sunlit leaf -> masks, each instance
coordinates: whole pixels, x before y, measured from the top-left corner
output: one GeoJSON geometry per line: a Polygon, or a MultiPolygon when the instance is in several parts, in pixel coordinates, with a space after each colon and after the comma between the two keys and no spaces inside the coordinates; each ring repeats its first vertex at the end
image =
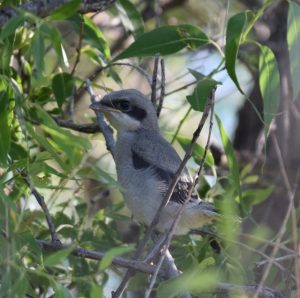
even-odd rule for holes
{"type": "Polygon", "coordinates": [[[119,12],[119,15],[124,26],[131,32],[132,32],[135,38],[139,37],[140,35],[144,33],[144,25],[143,20],[140,14],[135,5],[128,0],[118,0],[117,3],[117,8],[119,12]]]}
{"type": "Polygon", "coordinates": [[[5,81],[0,80],[0,165],[7,165],[8,153],[10,149],[11,135],[11,125],[13,117],[13,111],[14,101],[11,100],[12,95],[12,91],[5,81]]]}
{"type": "MultiPolygon", "coordinates": [[[[204,148],[198,144],[196,143],[193,150],[192,155],[196,162],[197,163],[199,164],[201,161],[203,157],[204,152],[204,148]]],[[[191,140],[182,136],[177,136],[176,139],[183,148],[185,150],[187,150],[190,144],[191,140]]],[[[209,167],[213,167],[214,165],[214,159],[212,154],[209,149],[206,154],[205,165],[209,167]]]]}
{"type": "Polygon", "coordinates": [[[277,113],[280,95],[280,82],[278,69],[276,60],[274,55],[272,51],[267,47],[262,46],[260,55],[259,60],[259,83],[261,92],[263,99],[263,108],[264,124],[264,128],[265,136],[267,137],[269,130],[270,125],[276,113],[277,113]]]}
{"type": "Polygon", "coordinates": [[[209,43],[209,40],[205,33],[198,27],[188,24],[176,25],[178,26],[171,25],[163,26],[146,33],[140,36],[126,49],[117,56],[114,60],[118,60],[126,58],[135,57],[139,57],[152,56],[156,54],[167,55],[175,53],[186,47],[191,48],[196,48],[200,47],[209,43]]]}
{"type": "Polygon", "coordinates": [[[91,19],[85,16],[75,15],[69,19],[73,23],[75,28],[78,33],[78,34],[82,34],[84,39],[88,42],[88,44],[96,48],[103,53],[105,58],[109,58],[110,56],[110,50],[107,42],[104,35],[103,34],[99,28],[93,23],[91,19]]]}

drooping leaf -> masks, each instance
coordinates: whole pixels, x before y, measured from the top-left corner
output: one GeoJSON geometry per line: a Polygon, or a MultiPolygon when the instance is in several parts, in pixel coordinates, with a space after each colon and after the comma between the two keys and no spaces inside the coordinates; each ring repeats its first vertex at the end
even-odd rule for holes
{"type": "Polygon", "coordinates": [[[122,255],[130,252],[133,251],[133,247],[128,246],[124,246],[122,247],[115,247],[107,251],[104,256],[100,263],[100,270],[104,270],[108,267],[110,266],[114,257],[122,255]]]}
{"type": "Polygon", "coordinates": [[[60,73],[56,75],[55,75],[52,80],[52,87],[58,106],[61,108],[63,104],[69,96],[71,96],[73,91],[74,85],[74,80],[72,76],[68,73],[60,73]]]}
{"type": "Polygon", "coordinates": [[[243,33],[247,20],[248,12],[241,12],[231,17],[228,22],[226,33],[226,39],[225,60],[225,64],[228,74],[231,78],[241,93],[244,94],[244,93],[239,84],[235,69],[238,51],[242,40],[243,33]]]}
{"type": "Polygon", "coordinates": [[[32,40],[32,56],[36,66],[38,76],[39,74],[40,76],[44,69],[44,59],[45,53],[44,38],[40,32],[39,29],[35,34],[32,40]]]}
{"type": "Polygon", "coordinates": [[[43,34],[50,42],[50,44],[56,52],[58,61],[61,66],[65,66],[68,67],[69,65],[68,59],[63,46],[63,40],[61,35],[57,28],[54,27],[49,25],[49,23],[45,22],[43,22],[39,29],[40,29],[41,34],[43,34]]]}
{"type": "Polygon", "coordinates": [[[79,8],[82,1],[80,0],[73,0],[64,4],[59,7],[46,18],[51,21],[54,20],[64,20],[70,17],[76,13],[79,8]]]}
{"type": "Polygon", "coordinates": [[[135,38],[139,37],[140,35],[144,33],[144,25],[143,20],[140,14],[135,5],[128,0],[118,0],[117,3],[117,8],[119,12],[119,15],[124,26],[131,32],[132,32],[135,38]]]}
{"type": "Polygon", "coordinates": [[[259,83],[261,92],[263,99],[264,130],[265,136],[267,137],[270,125],[272,120],[276,113],[278,109],[279,100],[280,96],[280,82],[278,69],[276,60],[274,55],[272,51],[267,47],[261,47],[261,51],[259,59],[259,83]]]}
{"type": "Polygon", "coordinates": [[[219,117],[216,115],[217,122],[222,142],[226,156],[228,161],[228,165],[230,172],[230,178],[241,203],[242,193],[241,195],[240,178],[238,164],[235,155],[233,147],[228,135],[224,128],[222,123],[219,117]]]}
{"type": "Polygon", "coordinates": [[[288,27],[288,33],[287,35],[289,48],[289,52],[291,72],[291,76],[293,84],[294,99],[298,99],[300,94],[300,65],[299,57],[300,49],[300,5],[295,2],[291,1],[289,4],[288,27]]]}
{"type": "Polygon", "coordinates": [[[200,47],[209,43],[209,40],[205,33],[198,27],[188,24],[184,24],[180,25],[169,25],[160,27],[144,34],[140,36],[126,49],[117,56],[114,61],[126,58],[135,57],[139,57],[152,56],[156,54],[167,55],[175,53],[186,47],[191,48],[196,48],[200,47]]]}

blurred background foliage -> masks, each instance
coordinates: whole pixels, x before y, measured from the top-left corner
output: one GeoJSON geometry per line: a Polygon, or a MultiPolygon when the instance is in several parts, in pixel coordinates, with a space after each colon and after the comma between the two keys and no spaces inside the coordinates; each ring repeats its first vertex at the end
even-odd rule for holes
{"type": "MultiPolygon", "coordinates": [[[[178,279],[158,283],[157,297],[173,297],[187,290],[199,297],[223,297],[223,294],[209,294],[220,281],[243,285],[264,283],[281,291],[288,297],[296,297],[299,292],[299,258],[295,254],[299,254],[298,206],[299,146],[299,79],[299,40],[300,7],[296,1],[174,1],[128,0],[104,1],[103,11],[93,12],[83,11],[80,0],[73,0],[43,14],[24,10],[26,4],[39,1],[3,1],[0,13],[0,297],[109,297],[122,278],[124,269],[111,265],[112,258],[121,254],[128,257],[145,229],[132,221],[131,216],[123,202],[116,176],[113,160],[106,148],[102,134],[96,133],[95,116],[89,108],[90,98],[84,88],[84,79],[89,78],[96,93],[101,96],[112,90],[135,88],[150,96],[155,54],[160,54],[165,64],[165,96],[159,122],[162,133],[175,147],[179,154],[183,156],[199,120],[208,95],[216,87],[215,119],[212,140],[205,164],[205,172],[199,183],[199,194],[216,205],[224,215],[223,219],[208,231],[217,231],[222,251],[218,254],[210,247],[208,238],[197,235],[189,235],[173,238],[171,250],[178,268],[184,272],[178,279]],[[53,253],[43,251],[36,240],[51,240],[45,216],[36,201],[33,189],[42,194],[49,209],[60,240],[72,247],[53,253]],[[107,253],[100,262],[72,256],[70,251],[78,246],[107,253]],[[269,257],[289,257],[284,262],[276,261],[263,277],[269,257]],[[11,4],[18,7],[11,18],[6,11],[11,4]],[[241,219],[241,223],[227,219],[231,217],[241,219]]],[[[195,173],[203,154],[209,128],[208,122],[188,164],[190,172],[195,173]]],[[[147,282],[147,274],[139,273],[131,281],[128,292],[139,298],[147,282]]],[[[158,70],[157,95],[164,83],[158,70]]]]}

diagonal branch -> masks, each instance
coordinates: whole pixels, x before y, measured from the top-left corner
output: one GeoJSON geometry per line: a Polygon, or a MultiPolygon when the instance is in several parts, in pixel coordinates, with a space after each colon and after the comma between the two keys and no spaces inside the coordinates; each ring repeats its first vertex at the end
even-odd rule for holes
{"type": "Polygon", "coordinates": [[[35,187],[34,187],[29,179],[28,174],[23,170],[24,171],[19,171],[24,181],[28,186],[30,188],[31,192],[35,197],[38,203],[42,209],[45,215],[47,223],[51,236],[52,243],[55,243],[59,246],[61,246],[61,243],[56,232],[56,229],[51,217],[49,210],[46,204],[43,196],[39,193],[35,187]]]}

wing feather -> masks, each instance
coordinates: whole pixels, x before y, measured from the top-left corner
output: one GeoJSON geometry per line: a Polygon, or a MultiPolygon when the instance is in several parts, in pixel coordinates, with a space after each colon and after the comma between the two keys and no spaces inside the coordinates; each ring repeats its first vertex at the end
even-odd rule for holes
{"type": "MultiPolygon", "coordinates": [[[[146,169],[151,167],[155,175],[157,175],[166,185],[166,190],[169,187],[180,165],[181,161],[180,157],[171,145],[158,134],[151,131],[143,130],[132,147],[132,158],[135,169],[146,169]]],[[[170,200],[179,204],[183,204],[188,197],[188,193],[192,185],[192,180],[186,168],[185,168],[181,175],[170,200]]],[[[191,200],[196,201],[194,200],[200,201],[196,191],[193,191],[191,200]]]]}

